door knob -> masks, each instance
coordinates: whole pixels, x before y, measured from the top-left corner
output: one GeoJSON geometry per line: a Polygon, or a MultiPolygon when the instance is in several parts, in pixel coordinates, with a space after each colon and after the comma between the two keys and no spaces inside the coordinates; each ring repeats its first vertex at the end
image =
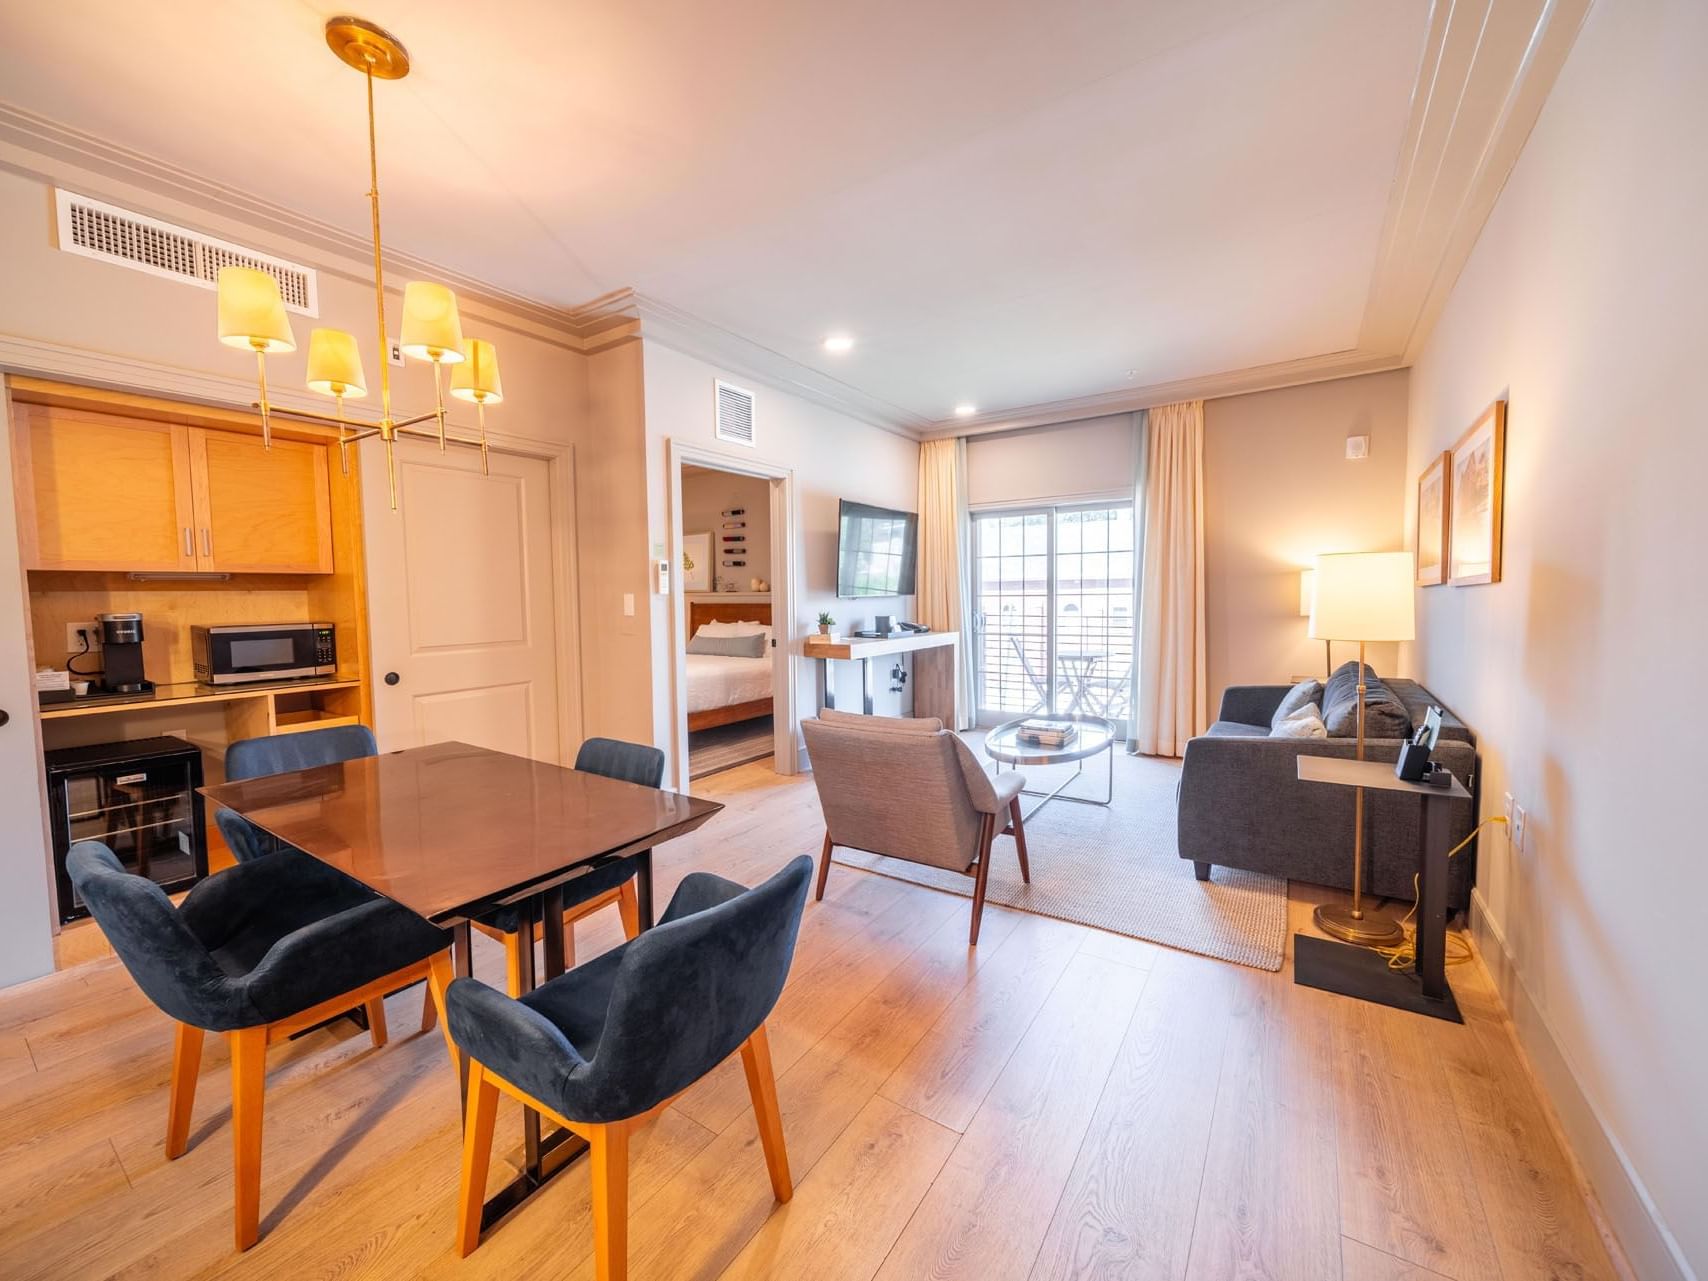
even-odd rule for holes
{"type": "Polygon", "coordinates": [[[0,727],[5,726],[9,721],[9,714],[4,709],[0,709],[0,727]]]}
{"type": "Polygon", "coordinates": [[[389,686],[396,686],[400,680],[399,675],[395,670],[384,674],[384,683],[389,686]]]}

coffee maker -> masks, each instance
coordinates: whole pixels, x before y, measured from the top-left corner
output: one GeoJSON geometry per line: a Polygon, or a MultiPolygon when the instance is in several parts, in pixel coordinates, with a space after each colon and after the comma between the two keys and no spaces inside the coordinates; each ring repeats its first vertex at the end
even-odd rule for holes
{"type": "Polygon", "coordinates": [[[151,692],[155,686],[144,677],[142,642],[144,636],[142,614],[135,612],[97,614],[102,633],[103,673],[100,691],[107,694],[134,694],[151,692]]]}

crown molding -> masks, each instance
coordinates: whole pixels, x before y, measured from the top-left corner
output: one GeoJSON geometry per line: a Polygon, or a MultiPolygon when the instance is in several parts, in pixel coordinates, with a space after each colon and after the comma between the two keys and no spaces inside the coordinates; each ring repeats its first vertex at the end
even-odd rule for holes
{"type": "Polygon", "coordinates": [[[784,354],[638,291],[622,291],[640,324],[642,337],[719,367],[748,380],[793,395],[905,438],[917,440],[931,425],[930,420],[820,372],[784,354]]]}
{"type": "Polygon", "coordinates": [[[1410,115],[1401,145],[1359,337],[1361,348],[1400,352],[1408,365],[1417,359],[1488,218],[1571,49],[1592,0],[1483,0],[1475,5],[1435,0],[1413,91],[1410,115]]]}

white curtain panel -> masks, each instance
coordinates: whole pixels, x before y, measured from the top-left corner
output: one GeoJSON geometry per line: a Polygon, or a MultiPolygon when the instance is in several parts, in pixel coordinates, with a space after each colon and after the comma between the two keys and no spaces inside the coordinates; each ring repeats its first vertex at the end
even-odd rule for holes
{"type": "Polygon", "coordinates": [[[918,495],[918,546],[916,618],[936,631],[960,631],[962,639],[956,696],[956,728],[969,728],[972,722],[972,695],[969,644],[972,633],[966,624],[970,602],[967,590],[968,558],[967,552],[966,451],[964,439],[946,439],[923,442],[920,448],[918,495]]]}
{"type": "Polygon", "coordinates": [[[1128,700],[1130,730],[1125,748],[1129,754],[1139,755],[1138,719],[1141,691],[1140,664],[1136,659],[1140,652],[1139,629],[1143,613],[1143,574],[1148,483],[1148,410],[1139,410],[1132,415],[1133,445],[1132,457],[1135,547],[1132,610],[1133,628],[1132,649],[1135,659],[1130,668],[1128,700]]]}
{"type": "Polygon", "coordinates": [[[1142,556],[1136,736],[1138,753],[1180,757],[1188,740],[1208,727],[1203,510],[1203,404],[1193,401],[1152,408],[1148,413],[1142,556]]]}

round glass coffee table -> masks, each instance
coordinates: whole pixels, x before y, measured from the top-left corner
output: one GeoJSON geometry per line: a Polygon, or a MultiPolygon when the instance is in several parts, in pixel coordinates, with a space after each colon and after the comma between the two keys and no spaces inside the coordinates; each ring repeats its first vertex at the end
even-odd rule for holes
{"type": "Polygon", "coordinates": [[[1042,798],[1022,815],[1026,821],[1052,799],[1059,798],[1080,803],[1108,806],[1112,801],[1113,745],[1117,735],[1115,725],[1107,718],[1081,713],[1062,713],[1057,715],[1020,717],[1002,724],[989,732],[984,739],[984,752],[997,763],[999,775],[1003,766],[1076,764],[1076,768],[1060,785],[1049,791],[1023,789],[1023,794],[1042,798]],[[1021,741],[1019,727],[1033,720],[1073,724],[1077,731],[1074,739],[1060,747],[1048,747],[1021,741]],[[1065,789],[1086,772],[1084,762],[1099,753],[1106,755],[1106,784],[1103,798],[1063,795],[1065,789]]]}

